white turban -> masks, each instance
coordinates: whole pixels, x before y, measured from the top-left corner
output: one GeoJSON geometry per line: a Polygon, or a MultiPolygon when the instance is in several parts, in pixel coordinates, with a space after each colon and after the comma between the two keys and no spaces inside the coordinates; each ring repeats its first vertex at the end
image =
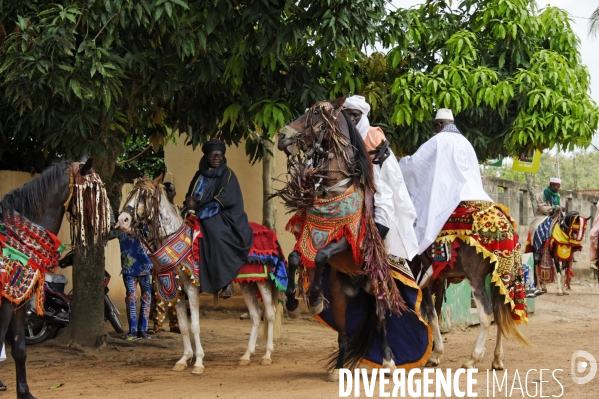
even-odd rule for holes
{"type": "Polygon", "coordinates": [[[559,178],[550,178],[550,184],[557,184],[561,185],[561,179],[559,178]]]}
{"type": "Polygon", "coordinates": [[[371,109],[370,105],[366,102],[364,97],[359,95],[354,95],[347,98],[344,103],[345,108],[358,110],[362,112],[362,116],[356,127],[360,134],[363,140],[365,139],[368,133],[369,127],[370,129],[370,124],[367,116],[371,109]]]}

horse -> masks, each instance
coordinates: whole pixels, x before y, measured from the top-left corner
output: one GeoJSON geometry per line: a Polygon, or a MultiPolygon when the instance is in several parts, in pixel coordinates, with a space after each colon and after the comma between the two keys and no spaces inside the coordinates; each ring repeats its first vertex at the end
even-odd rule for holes
{"type": "MultiPolygon", "coordinates": [[[[150,257],[156,266],[166,259],[162,266],[171,267],[178,277],[172,281],[179,294],[174,293],[172,299],[177,300],[182,290],[187,294],[191,315],[191,325],[188,321],[185,301],[178,299],[176,306],[184,347],[183,355],[175,365],[173,371],[184,371],[194,355],[190,339],[190,331],[194,338],[196,360],[191,373],[198,375],[204,372],[203,360],[204,354],[200,339],[199,303],[200,285],[199,276],[194,276],[190,262],[181,262],[179,257],[157,257],[155,252],[179,232],[184,230],[186,224],[176,206],[168,201],[161,176],[153,180],[146,177],[137,179],[125,202],[124,210],[119,216],[119,224],[126,231],[133,225],[133,231],[148,248],[150,257]],[[151,232],[147,238],[143,231],[151,232]]],[[[254,353],[262,311],[256,299],[256,292],[259,291],[263,301],[267,335],[266,353],[262,358],[262,365],[272,364],[271,354],[274,348],[273,342],[280,334],[282,311],[277,311],[277,300],[272,293],[277,292],[273,279],[266,281],[255,282],[245,281],[241,283],[244,299],[249,311],[252,327],[247,350],[240,359],[239,365],[250,365],[250,356],[254,353]]],[[[194,245],[196,240],[191,236],[185,239],[194,245]]],[[[193,234],[190,228],[183,234],[193,234]]],[[[199,258],[194,261],[199,268],[199,258]]],[[[199,224],[195,218],[197,225],[195,229],[199,229],[199,224]]],[[[159,282],[163,277],[158,276],[159,282]]]]}
{"type": "MultiPolygon", "coordinates": [[[[331,367],[327,381],[338,381],[338,370],[345,367],[354,368],[361,362],[376,338],[380,340],[380,354],[384,368],[395,369],[394,354],[387,339],[387,315],[392,314],[409,313],[388,268],[388,262],[383,242],[374,223],[372,215],[372,197],[375,187],[371,162],[364,143],[342,106],[345,98],[316,103],[302,116],[285,126],[279,131],[278,148],[289,156],[288,169],[291,175],[286,186],[275,194],[283,199],[287,207],[298,211],[289,221],[287,229],[296,235],[297,243],[295,249],[288,257],[290,279],[286,293],[288,314],[292,319],[299,316],[299,302],[296,296],[295,273],[302,267],[299,277],[300,294],[307,296],[310,312],[316,316],[323,311],[323,288],[329,292],[332,320],[338,333],[338,350],[330,357],[327,367],[331,367]],[[351,301],[363,292],[371,294],[365,296],[366,304],[363,315],[355,315],[363,321],[350,336],[346,319],[352,310],[351,301]],[[327,228],[306,227],[309,220],[320,216],[327,228]],[[297,249],[312,245],[312,257],[297,249]],[[302,288],[309,279],[310,285],[305,293],[302,288]],[[323,286],[323,277],[328,280],[328,287],[323,286]],[[313,246],[312,238],[320,242],[313,246]]],[[[427,329],[426,346],[429,341],[427,329]]]]}
{"type": "Polygon", "coordinates": [[[535,232],[530,231],[527,243],[527,252],[533,252],[533,257],[538,286],[543,292],[547,292],[545,285],[556,280],[558,296],[569,295],[565,288],[570,289],[570,279],[573,275],[572,268],[573,255],[582,249],[581,243],[584,237],[587,225],[587,218],[581,217],[577,211],[567,213],[564,217],[560,212],[555,218],[549,217],[537,227],[535,232]],[[532,243],[530,237],[534,238],[532,243]]]}
{"type": "Polygon", "coordinates": [[[25,333],[26,323],[25,314],[33,294],[36,298],[35,305],[38,315],[43,310],[43,299],[42,290],[46,271],[53,271],[56,267],[60,253],[64,247],[57,238],[65,213],[70,217],[73,246],[86,246],[98,243],[103,244],[109,227],[110,207],[104,186],[97,174],[92,169],[91,157],[85,164],[77,162],[62,162],[49,167],[33,180],[5,195],[0,202],[1,210],[1,219],[6,231],[0,238],[3,249],[2,270],[4,286],[2,292],[3,297],[0,306],[0,348],[3,344],[8,331],[12,349],[12,356],[16,364],[17,398],[34,398],[29,389],[26,376],[26,352],[25,333]]]}

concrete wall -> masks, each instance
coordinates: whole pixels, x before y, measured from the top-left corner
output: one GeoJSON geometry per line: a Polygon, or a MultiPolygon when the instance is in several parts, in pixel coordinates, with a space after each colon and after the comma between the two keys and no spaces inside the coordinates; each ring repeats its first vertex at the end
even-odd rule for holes
{"type": "MultiPolygon", "coordinates": [[[[518,225],[518,231],[522,248],[524,248],[528,232],[528,227],[534,216],[534,211],[530,202],[528,190],[526,184],[493,177],[483,177],[483,183],[485,191],[491,196],[494,201],[509,207],[510,215],[514,218],[518,225]]],[[[589,243],[590,229],[595,216],[595,206],[599,200],[598,196],[580,193],[574,191],[560,190],[561,201],[563,205],[567,207],[568,211],[578,211],[583,217],[587,217],[591,216],[583,242],[583,249],[575,254],[576,263],[573,263],[573,267],[576,278],[591,276],[589,253],[589,243]]],[[[535,196],[542,192],[546,186],[535,185],[535,196]]]]}

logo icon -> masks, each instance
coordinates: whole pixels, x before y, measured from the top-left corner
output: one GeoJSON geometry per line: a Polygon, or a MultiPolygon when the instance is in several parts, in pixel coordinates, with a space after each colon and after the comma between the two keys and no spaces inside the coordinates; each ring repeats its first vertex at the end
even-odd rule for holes
{"type": "Polygon", "coordinates": [[[580,385],[587,383],[593,379],[597,372],[597,364],[596,360],[593,355],[586,351],[578,350],[573,353],[571,360],[571,373],[573,382],[580,385]],[[585,376],[580,376],[585,373],[589,373],[585,376]]]}

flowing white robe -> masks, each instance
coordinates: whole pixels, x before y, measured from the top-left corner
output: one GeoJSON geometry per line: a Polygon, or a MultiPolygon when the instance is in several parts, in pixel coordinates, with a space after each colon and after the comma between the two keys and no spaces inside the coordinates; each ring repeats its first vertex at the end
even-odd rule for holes
{"type": "Polygon", "coordinates": [[[479,200],[493,202],[483,188],[477,157],[473,147],[467,139],[460,134],[442,131],[423,144],[413,156],[401,158],[399,165],[407,188],[417,213],[417,218],[415,230],[417,239],[419,243],[418,254],[422,253],[434,242],[445,223],[461,201],[479,200]]]}
{"type": "MultiPolygon", "coordinates": [[[[385,241],[385,246],[388,254],[409,260],[417,254],[418,243],[414,229],[414,222],[416,218],[416,211],[411,200],[400,169],[390,148],[391,154],[381,165],[373,165],[374,179],[377,191],[374,196],[374,221],[389,228],[385,241]]],[[[378,144],[385,139],[384,131],[377,127],[370,127],[367,135],[364,139],[368,151],[375,149],[378,144]]]]}

